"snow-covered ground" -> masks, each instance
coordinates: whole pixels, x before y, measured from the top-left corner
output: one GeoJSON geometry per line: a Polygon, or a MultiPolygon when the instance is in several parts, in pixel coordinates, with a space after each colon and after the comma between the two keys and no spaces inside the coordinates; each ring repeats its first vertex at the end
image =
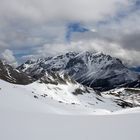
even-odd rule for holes
{"type": "MultiPolygon", "coordinates": [[[[85,114],[92,115],[92,114],[97,115],[112,114],[122,110],[122,107],[117,104],[114,100],[115,96],[106,94],[105,93],[101,96],[93,90],[89,88],[87,88],[77,83],[57,84],[59,85],[41,83],[38,81],[28,85],[18,85],[9,83],[2,80],[0,80],[0,109],[3,110],[14,110],[19,111],[30,112],[39,113],[37,112],[43,113],[67,115],[85,114]],[[84,92],[81,94],[74,93],[76,89],[80,89],[84,92]]],[[[127,111],[128,109],[128,114],[130,109],[128,107],[127,111]]]]}
{"type": "Polygon", "coordinates": [[[102,96],[106,98],[116,99],[120,99],[129,103],[133,104],[135,106],[140,106],[140,89],[138,88],[116,88],[109,91],[103,92],[102,91],[102,96]]]}
{"type": "MultiPolygon", "coordinates": [[[[55,91],[54,88],[56,89],[56,86],[52,85],[47,85],[36,82],[27,86],[16,85],[8,83],[4,81],[0,80],[0,140],[95,140],[139,140],[140,136],[139,129],[140,131],[140,108],[136,108],[130,109],[120,110],[113,112],[110,111],[112,104],[113,108],[119,109],[110,99],[102,98],[95,94],[89,95],[92,94],[78,95],[76,96],[70,93],[78,87],[70,87],[73,85],[59,85],[59,89],[57,92],[62,96],[55,95],[55,93],[50,91],[55,91]],[[95,103],[98,102],[97,104],[93,105],[88,105],[89,100],[89,96],[95,103]],[[47,94],[46,98],[43,96],[47,94]],[[107,104],[104,108],[102,107],[107,104]],[[98,97],[99,99],[95,98],[98,97]]],[[[79,86],[78,84],[74,86],[79,86]]]]}
{"type": "Polygon", "coordinates": [[[76,95],[74,95],[75,90],[78,89],[82,90],[86,93],[86,88],[81,85],[77,83],[77,84],[70,83],[64,84],[57,84],[59,85],[51,84],[46,84],[38,82],[38,81],[28,85],[17,85],[13,84],[0,80],[0,108],[9,110],[10,109],[26,111],[31,112],[29,111],[36,112],[50,113],[61,114],[105,114],[115,110],[119,110],[122,108],[119,105],[110,99],[102,97],[99,95],[94,91],[89,88],[87,93],[80,94],[76,95]]]}
{"type": "Polygon", "coordinates": [[[140,114],[133,114],[106,116],[96,116],[80,115],[76,116],[76,115],[72,116],[68,115],[63,115],[36,113],[30,112],[12,111],[8,111],[0,110],[0,139],[3,140],[95,140],[139,140],[140,136],[139,129],[140,131],[140,114]]]}

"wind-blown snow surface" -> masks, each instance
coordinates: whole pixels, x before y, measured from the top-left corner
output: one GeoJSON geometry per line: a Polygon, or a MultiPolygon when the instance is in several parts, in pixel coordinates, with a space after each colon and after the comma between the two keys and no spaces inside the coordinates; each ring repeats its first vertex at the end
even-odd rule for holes
{"type": "MultiPolygon", "coordinates": [[[[48,92],[54,89],[53,85],[48,85],[47,87],[43,84],[36,82],[27,86],[16,85],[0,80],[0,139],[3,140],[94,140],[92,139],[101,140],[139,140],[140,134],[139,132],[140,128],[140,108],[128,109],[123,111],[119,111],[112,113],[106,109],[101,109],[106,103],[109,110],[111,105],[114,106],[113,108],[115,109],[115,105],[110,99],[106,99],[100,97],[94,93],[92,98],[93,102],[98,101],[98,104],[92,105],[87,105],[87,102],[89,102],[87,95],[86,96],[78,95],[76,96],[68,93],[78,87],[71,88],[70,85],[64,87],[64,85],[58,86],[61,90],[61,86],[63,86],[68,95],[64,95],[64,91],[60,92],[62,99],[53,93],[48,92]],[[103,100],[104,99],[104,103],[103,103],[94,97],[98,97],[103,100]],[[45,94],[41,94],[46,90],[48,91],[45,94]],[[47,94],[46,98],[43,96],[47,94]],[[48,86],[50,89],[47,90],[48,86]]],[[[118,107],[116,105],[116,110],[118,107]]],[[[80,85],[74,85],[79,86],[80,85]]]]}

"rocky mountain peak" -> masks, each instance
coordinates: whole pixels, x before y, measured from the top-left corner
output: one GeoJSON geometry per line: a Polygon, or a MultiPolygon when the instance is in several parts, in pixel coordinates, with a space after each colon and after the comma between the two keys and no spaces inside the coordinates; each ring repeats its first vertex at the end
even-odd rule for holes
{"type": "Polygon", "coordinates": [[[28,61],[18,67],[18,69],[23,71],[32,76],[36,76],[47,71],[59,72],[63,72],[67,74],[73,78],[73,79],[82,84],[99,90],[106,90],[117,87],[121,85],[129,85],[129,83],[131,83],[135,82],[139,80],[139,76],[137,73],[133,72],[130,70],[124,65],[123,64],[121,60],[102,53],[85,51],[80,53],[76,52],[71,52],[53,57],[49,57],[42,59],[37,60],[33,62],[28,61]]]}

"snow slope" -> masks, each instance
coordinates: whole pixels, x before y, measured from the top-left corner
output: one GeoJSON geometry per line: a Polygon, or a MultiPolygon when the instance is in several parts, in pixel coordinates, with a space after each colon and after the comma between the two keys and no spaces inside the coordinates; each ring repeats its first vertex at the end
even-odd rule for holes
{"type": "Polygon", "coordinates": [[[115,115],[98,116],[78,115],[73,116],[67,115],[45,114],[39,113],[11,111],[1,111],[0,109],[0,138],[3,140],[95,140],[139,140],[140,136],[139,129],[140,131],[140,113],[135,114],[115,115]]]}
{"type": "Polygon", "coordinates": [[[136,107],[139,106],[140,106],[140,89],[138,88],[117,88],[109,91],[103,92],[102,91],[102,96],[106,98],[110,98],[115,100],[120,99],[127,102],[127,103],[134,104],[132,105],[136,107]]]}
{"type": "MultiPolygon", "coordinates": [[[[11,110],[28,111],[48,113],[59,114],[106,114],[117,111],[122,109],[122,106],[117,103],[119,102],[114,101],[114,97],[104,95],[102,96],[91,89],[83,86],[77,83],[76,84],[72,83],[62,84],[54,85],[56,84],[48,84],[42,83],[39,81],[37,81],[31,84],[27,85],[17,85],[6,82],[2,80],[0,80],[0,108],[8,110],[11,109],[11,110]],[[78,88],[78,94],[75,92],[78,88]]],[[[124,103],[123,99],[118,103],[124,103]]],[[[125,107],[129,108],[129,105],[125,107]]]]}
{"type": "Polygon", "coordinates": [[[118,110],[118,107],[109,99],[107,99],[95,94],[94,91],[92,96],[88,93],[85,95],[75,95],[71,94],[72,91],[82,85],[77,85],[73,86],[68,84],[69,85],[57,85],[40,83],[40,81],[35,82],[29,85],[17,85],[13,84],[0,80],[0,139],[3,140],[60,140],[94,140],[92,139],[101,140],[139,140],[140,135],[139,131],[140,127],[140,108],[136,108],[130,109],[120,110],[113,112],[113,113],[105,107],[106,103],[109,109],[113,108],[109,108],[115,105],[118,110]],[[87,105],[87,101],[89,102],[88,95],[94,103],[98,101],[98,105],[87,105]],[[54,89],[57,89],[57,87],[65,89],[56,92],[61,95],[59,96],[56,94],[54,89]],[[95,97],[102,99],[105,102],[103,103],[95,98],[95,97]]]}
{"type": "Polygon", "coordinates": [[[89,89],[88,93],[81,94],[77,95],[72,94],[77,88],[82,90],[84,91],[85,90],[83,86],[79,84],[70,84],[70,83],[65,85],[61,84],[60,85],[46,84],[38,82],[35,82],[29,85],[16,85],[0,80],[0,109],[12,110],[16,110],[28,112],[32,111],[33,112],[37,112],[61,114],[103,114],[110,113],[110,111],[117,110],[121,109],[121,106],[117,105],[116,103],[109,99],[104,98],[94,92],[93,90],[89,89]]]}

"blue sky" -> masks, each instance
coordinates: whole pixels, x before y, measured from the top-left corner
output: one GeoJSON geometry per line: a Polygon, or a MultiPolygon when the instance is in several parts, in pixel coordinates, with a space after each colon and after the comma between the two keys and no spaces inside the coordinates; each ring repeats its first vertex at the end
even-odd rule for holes
{"type": "Polygon", "coordinates": [[[69,51],[79,51],[92,50],[101,51],[110,55],[121,58],[124,62],[130,65],[140,65],[139,59],[140,59],[140,16],[140,0],[108,0],[104,1],[100,0],[70,0],[39,0],[41,1],[33,0],[0,0],[1,3],[0,8],[0,57],[1,57],[14,64],[20,63],[28,59],[34,58],[45,57],[49,55],[55,55],[69,51]]]}
{"type": "Polygon", "coordinates": [[[67,26],[66,34],[65,39],[66,37],[66,41],[70,42],[71,38],[71,36],[74,32],[78,32],[82,33],[87,32],[90,30],[86,28],[85,29],[84,24],[82,27],[81,23],[69,23],[67,26]]]}

